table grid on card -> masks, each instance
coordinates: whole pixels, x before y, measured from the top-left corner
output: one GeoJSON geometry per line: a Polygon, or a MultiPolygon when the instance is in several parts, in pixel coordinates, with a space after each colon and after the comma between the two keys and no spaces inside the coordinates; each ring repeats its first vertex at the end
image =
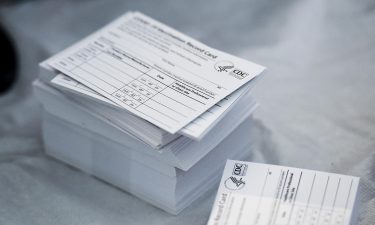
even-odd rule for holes
{"type": "Polygon", "coordinates": [[[289,221],[288,225],[342,225],[344,221],[346,210],[342,208],[340,209],[333,209],[328,207],[322,208],[319,206],[310,206],[308,207],[304,204],[295,204],[294,209],[289,221]]]}
{"type": "MultiPolygon", "coordinates": [[[[103,43],[97,41],[88,45],[71,55],[67,56],[55,63],[55,66],[65,70],[117,99],[128,106],[145,115],[153,116],[151,115],[156,112],[163,121],[158,122],[167,125],[171,122],[177,124],[183,119],[188,117],[187,112],[193,112],[196,110],[188,104],[186,104],[181,100],[170,97],[179,92],[185,99],[188,98],[196,104],[205,104],[183,93],[183,90],[179,90],[179,82],[173,78],[146,64],[137,67],[121,60],[114,61],[119,50],[112,46],[107,46],[103,43]],[[165,82],[155,79],[156,74],[163,74],[165,82]],[[91,77],[89,80],[79,74],[87,74],[91,77]],[[173,104],[163,104],[165,101],[173,104]],[[177,107],[170,107],[174,104],[177,107]]],[[[132,63],[138,61],[127,53],[126,55],[132,63]]]]}

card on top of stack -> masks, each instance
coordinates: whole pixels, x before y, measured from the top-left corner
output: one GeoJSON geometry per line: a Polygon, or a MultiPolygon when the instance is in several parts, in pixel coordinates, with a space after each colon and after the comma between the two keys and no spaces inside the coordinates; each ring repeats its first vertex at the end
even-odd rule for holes
{"type": "Polygon", "coordinates": [[[211,214],[208,225],[234,224],[243,225],[251,224],[266,225],[272,224],[285,225],[352,225],[356,224],[358,213],[358,198],[359,178],[350,176],[323,172],[289,167],[255,163],[232,160],[229,159],[224,170],[217,195],[211,214]]]}
{"type": "Polygon", "coordinates": [[[209,189],[220,176],[219,169],[224,167],[226,158],[247,156],[251,143],[248,132],[251,126],[251,114],[257,105],[250,92],[265,67],[214,49],[138,12],[129,12],[75,44],[41,63],[39,79],[34,82],[35,92],[45,110],[43,121],[43,136],[46,147],[46,153],[120,187],[155,205],[172,213],[178,213],[201,194],[209,189]],[[156,182],[167,179],[171,182],[159,182],[161,186],[155,189],[144,187],[132,179],[134,168],[144,168],[143,174],[156,182]],[[207,179],[211,180],[198,192],[192,193],[197,186],[182,186],[189,179],[195,180],[197,185],[207,179]],[[215,162],[207,174],[199,173],[198,169],[209,157],[211,162],[215,162]],[[165,188],[164,184],[171,184],[163,195],[154,191],[165,188]],[[106,155],[105,158],[93,160],[93,155],[106,155]],[[171,199],[162,199],[165,194],[171,194],[171,199]],[[74,146],[78,148],[75,155],[71,151],[74,146]],[[224,150],[222,145],[234,146],[224,150]],[[124,167],[121,162],[129,164],[129,167],[124,167]],[[215,157],[215,151],[221,152],[215,157]],[[101,150],[95,147],[102,146],[101,150]],[[126,169],[130,171],[117,171],[126,169]]]}
{"type": "MultiPolygon", "coordinates": [[[[140,13],[136,12],[126,14],[78,43],[47,60],[45,64],[47,68],[63,73],[111,101],[120,108],[141,118],[172,134],[179,131],[193,138],[201,138],[202,133],[193,125],[183,129],[187,125],[206,111],[233,92],[244,85],[264,71],[264,67],[213,49],[178,32],[140,13]]],[[[56,79],[52,82],[69,89],[75,89],[70,85],[65,85],[56,79]]],[[[210,123],[200,124],[206,129],[210,128],[210,123]]],[[[235,100],[241,90],[231,101],[235,100]]]]}

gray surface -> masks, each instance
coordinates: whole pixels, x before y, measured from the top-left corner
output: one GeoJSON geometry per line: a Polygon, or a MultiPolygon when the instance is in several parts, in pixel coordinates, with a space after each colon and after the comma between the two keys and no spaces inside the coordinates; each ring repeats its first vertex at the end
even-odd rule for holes
{"type": "Polygon", "coordinates": [[[261,105],[255,116],[258,122],[251,132],[256,145],[251,160],[362,176],[361,206],[361,224],[372,225],[375,220],[375,99],[375,2],[370,0],[358,1],[337,0],[327,1],[320,0],[300,1],[207,1],[199,3],[191,1],[150,2],[142,1],[130,2],[112,0],[108,1],[59,1],[44,1],[32,2],[2,10],[3,17],[17,41],[22,61],[21,78],[12,93],[0,99],[0,224],[205,224],[209,215],[214,193],[207,194],[178,216],[171,216],[107,184],[43,155],[39,134],[40,109],[30,89],[30,82],[37,74],[37,62],[98,28],[127,10],[139,10],[215,47],[252,60],[268,67],[267,74],[255,89],[255,96],[261,105]]]}

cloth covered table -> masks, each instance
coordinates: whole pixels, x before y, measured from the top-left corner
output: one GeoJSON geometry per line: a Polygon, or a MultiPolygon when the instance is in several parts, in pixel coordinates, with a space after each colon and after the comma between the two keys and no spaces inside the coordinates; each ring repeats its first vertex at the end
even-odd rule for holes
{"type": "Polygon", "coordinates": [[[20,58],[20,76],[13,90],[0,98],[0,224],[171,224],[206,224],[216,191],[211,191],[177,216],[172,216],[108,184],[43,154],[43,147],[40,136],[41,108],[32,92],[31,81],[36,78],[38,71],[37,63],[97,29],[128,10],[138,10],[212,46],[264,65],[269,68],[253,93],[261,105],[255,114],[256,122],[249,135],[254,137],[255,147],[249,160],[361,176],[361,198],[360,225],[373,225],[375,218],[375,2],[370,0],[358,1],[341,0],[273,1],[258,0],[244,1],[136,1],[132,2],[117,0],[99,1],[28,1],[1,9],[2,22],[14,37],[20,58]]]}

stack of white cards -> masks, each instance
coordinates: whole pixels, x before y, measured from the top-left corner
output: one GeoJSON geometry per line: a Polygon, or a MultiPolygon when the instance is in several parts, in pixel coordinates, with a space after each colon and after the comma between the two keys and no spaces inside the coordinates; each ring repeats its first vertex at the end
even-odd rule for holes
{"type": "Polygon", "coordinates": [[[41,63],[40,78],[34,82],[35,93],[44,107],[43,135],[46,153],[98,177],[123,189],[173,214],[178,213],[214,185],[219,179],[221,170],[227,158],[240,159],[248,155],[251,148],[251,139],[249,135],[251,124],[251,114],[256,106],[250,92],[258,76],[265,68],[209,47],[138,12],[130,12],[69,48],[41,63]]]}
{"type": "Polygon", "coordinates": [[[252,224],[265,225],[351,225],[357,224],[359,195],[357,194],[359,186],[359,178],[350,176],[289,167],[261,164],[239,161],[228,160],[221,181],[217,196],[207,225],[220,225],[229,224],[248,225],[252,224]]]}

